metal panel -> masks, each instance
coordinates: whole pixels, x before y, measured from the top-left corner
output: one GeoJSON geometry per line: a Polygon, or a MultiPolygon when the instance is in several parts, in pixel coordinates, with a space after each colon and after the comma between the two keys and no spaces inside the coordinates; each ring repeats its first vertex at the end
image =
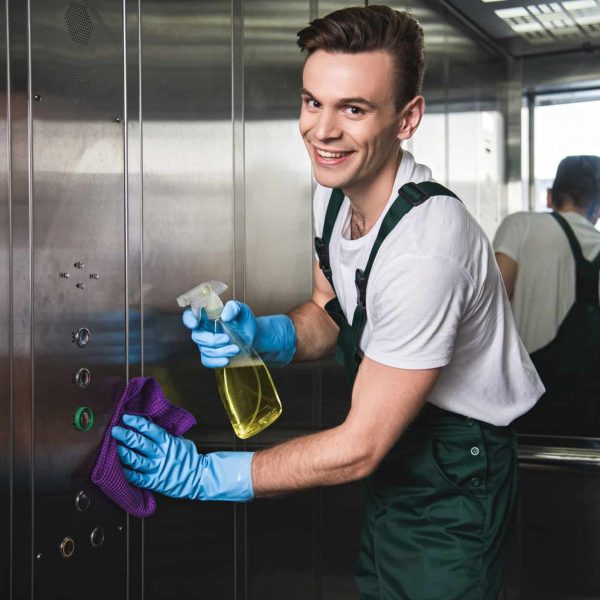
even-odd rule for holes
{"type": "Polygon", "coordinates": [[[123,44],[122,5],[120,1],[86,3],[39,0],[32,2],[31,41],[33,188],[33,340],[35,408],[34,415],[34,476],[35,480],[34,551],[39,557],[35,568],[34,597],[78,599],[84,590],[87,598],[126,598],[126,555],[125,514],[90,483],[89,478],[102,436],[125,378],[125,290],[123,44]],[[90,406],[95,413],[95,425],[89,432],[77,431],[73,425],[73,415],[78,406],[90,406]],[[58,548],[66,537],[74,539],[75,551],[70,559],[63,558],[58,548]],[[73,342],[72,333],[85,327],[92,335],[84,348],[73,342]],[[91,380],[86,388],[74,383],[74,374],[83,367],[90,370],[91,380]],[[79,512],[74,501],[81,490],[90,496],[90,508],[79,512]],[[100,526],[105,534],[103,544],[96,548],[90,535],[100,526]],[[90,584],[89,570],[104,572],[90,584]]]}
{"type": "Polygon", "coordinates": [[[8,96],[7,23],[7,1],[0,4],[0,281],[4,282],[0,290],[0,475],[0,548],[0,597],[9,598],[10,589],[11,515],[10,508],[11,504],[10,473],[11,449],[10,445],[11,437],[11,381],[10,358],[11,337],[10,314],[10,218],[9,167],[8,162],[9,150],[8,125],[9,121],[8,114],[9,103],[8,96]]]}
{"type": "Polygon", "coordinates": [[[12,477],[11,592],[14,598],[30,598],[32,591],[32,484],[32,429],[33,407],[32,388],[31,329],[32,308],[31,295],[31,231],[30,174],[29,65],[28,5],[17,0],[9,2],[8,20],[10,63],[10,134],[10,191],[11,259],[10,263],[11,299],[11,339],[12,343],[11,384],[12,429],[11,438],[12,477]]]}
{"type": "MultiPolygon", "coordinates": [[[[198,426],[188,434],[205,450],[233,448],[233,434],[218,397],[213,372],[201,366],[198,353],[181,321],[181,312],[174,298],[204,280],[219,279],[231,286],[226,296],[231,297],[234,280],[234,158],[232,116],[232,7],[242,5],[224,0],[171,1],[168,5],[158,0],[141,2],[141,85],[143,205],[141,215],[143,226],[141,287],[144,375],[156,377],[170,401],[184,406],[197,415],[198,426]]],[[[145,522],[145,600],[172,598],[195,598],[199,595],[226,600],[235,596],[236,582],[234,510],[233,504],[174,501],[161,495],[157,513],[145,522]]]]}

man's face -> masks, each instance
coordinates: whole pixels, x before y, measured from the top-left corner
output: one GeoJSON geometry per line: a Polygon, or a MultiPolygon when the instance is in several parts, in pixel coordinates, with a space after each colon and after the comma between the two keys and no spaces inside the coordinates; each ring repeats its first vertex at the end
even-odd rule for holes
{"type": "Polygon", "coordinates": [[[390,54],[385,51],[374,51],[356,54],[334,53],[317,50],[307,59],[303,73],[302,105],[299,124],[299,128],[311,159],[315,177],[322,186],[343,188],[347,192],[354,187],[369,186],[385,166],[396,162],[400,117],[395,106],[393,63],[390,54]]]}

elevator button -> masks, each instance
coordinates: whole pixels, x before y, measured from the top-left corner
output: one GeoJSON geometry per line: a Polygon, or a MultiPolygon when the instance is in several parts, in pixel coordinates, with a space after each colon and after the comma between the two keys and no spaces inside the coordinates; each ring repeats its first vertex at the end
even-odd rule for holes
{"type": "Polygon", "coordinates": [[[103,544],[105,539],[105,535],[104,531],[102,527],[97,527],[90,533],[90,540],[93,547],[99,547],[103,544]]]}
{"type": "Polygon", "coordinates": [[[88,494],[84,491],[80,491],[77,495],[75,500],[76,508],[82,512],[88,509],[91,503],[91,500],[88,494]]]}
{"type": "Polygon", "coordinates": [[[86,368],[81,368],[75,373],[74,378],[74,382],[80,387],[84,389],[88,387],[91,381],[91,372],[86,368]]]}
{"type": "Polygon", "coordinates": [[[84,348],[86,347],[90,340],[91,335],[90,330],[84,327],[79,329],[78,331],[73,333],[73,341],[76,342],[79,347],[84,348]]]}
{"type": "Polygon", "coordinates": [[[70,558],[74,554],[75,548],[75,544],[74,540],[70,537],[64,538],[59,547],[61,556],[64,558],[70,558]]]}
{"type": "Polygon", "coordinates": [[[94,422],[94,414],[93,410],[89,407],[79,407],[74,414],[74,418],[73,422],[76,429],[80,431],[88,431],[93,428],[94,422]]]}

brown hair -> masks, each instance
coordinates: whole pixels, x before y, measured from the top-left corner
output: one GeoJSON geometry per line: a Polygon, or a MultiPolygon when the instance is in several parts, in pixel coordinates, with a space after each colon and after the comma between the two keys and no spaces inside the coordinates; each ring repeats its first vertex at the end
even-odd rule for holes
{"type": "Polygon", "coordinates": [[[373,5],[366,7],[351,7],[335,11],[324,17],[314,20],[305,28],[298,32],[298,47],[309,56],[318,49],[329,52],[358,53],[379,50],[387,50],[393,58],[397,89],[396,94],[396,107],[399,111],[405,104],[421,92],[425,63],[423,32],[419,22],[406,12],[394,10],[386,6],[373,5]]]}

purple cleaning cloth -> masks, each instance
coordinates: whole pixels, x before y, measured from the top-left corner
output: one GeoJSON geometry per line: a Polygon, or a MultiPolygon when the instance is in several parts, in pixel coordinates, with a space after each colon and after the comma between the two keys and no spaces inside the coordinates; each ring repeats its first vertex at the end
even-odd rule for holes
{"type": "Polygon", "coordinates": [[[124,413],[145,416],[175,436],[180,436],[196,424],[195,417],[185,409],[175,406],[166,399],[158,383],[152,378],[137,377],[130,380],[120,397],[104,436],[99,455],[91,476],[93,482],[110,498],[128,513],[137,517],[147,517],[153,514],[156,508],[156,500],[151,492],[131,485],[125,478],[117,453],[117,443],[111,436],[112,427],[119,424],[124,413]]]}

